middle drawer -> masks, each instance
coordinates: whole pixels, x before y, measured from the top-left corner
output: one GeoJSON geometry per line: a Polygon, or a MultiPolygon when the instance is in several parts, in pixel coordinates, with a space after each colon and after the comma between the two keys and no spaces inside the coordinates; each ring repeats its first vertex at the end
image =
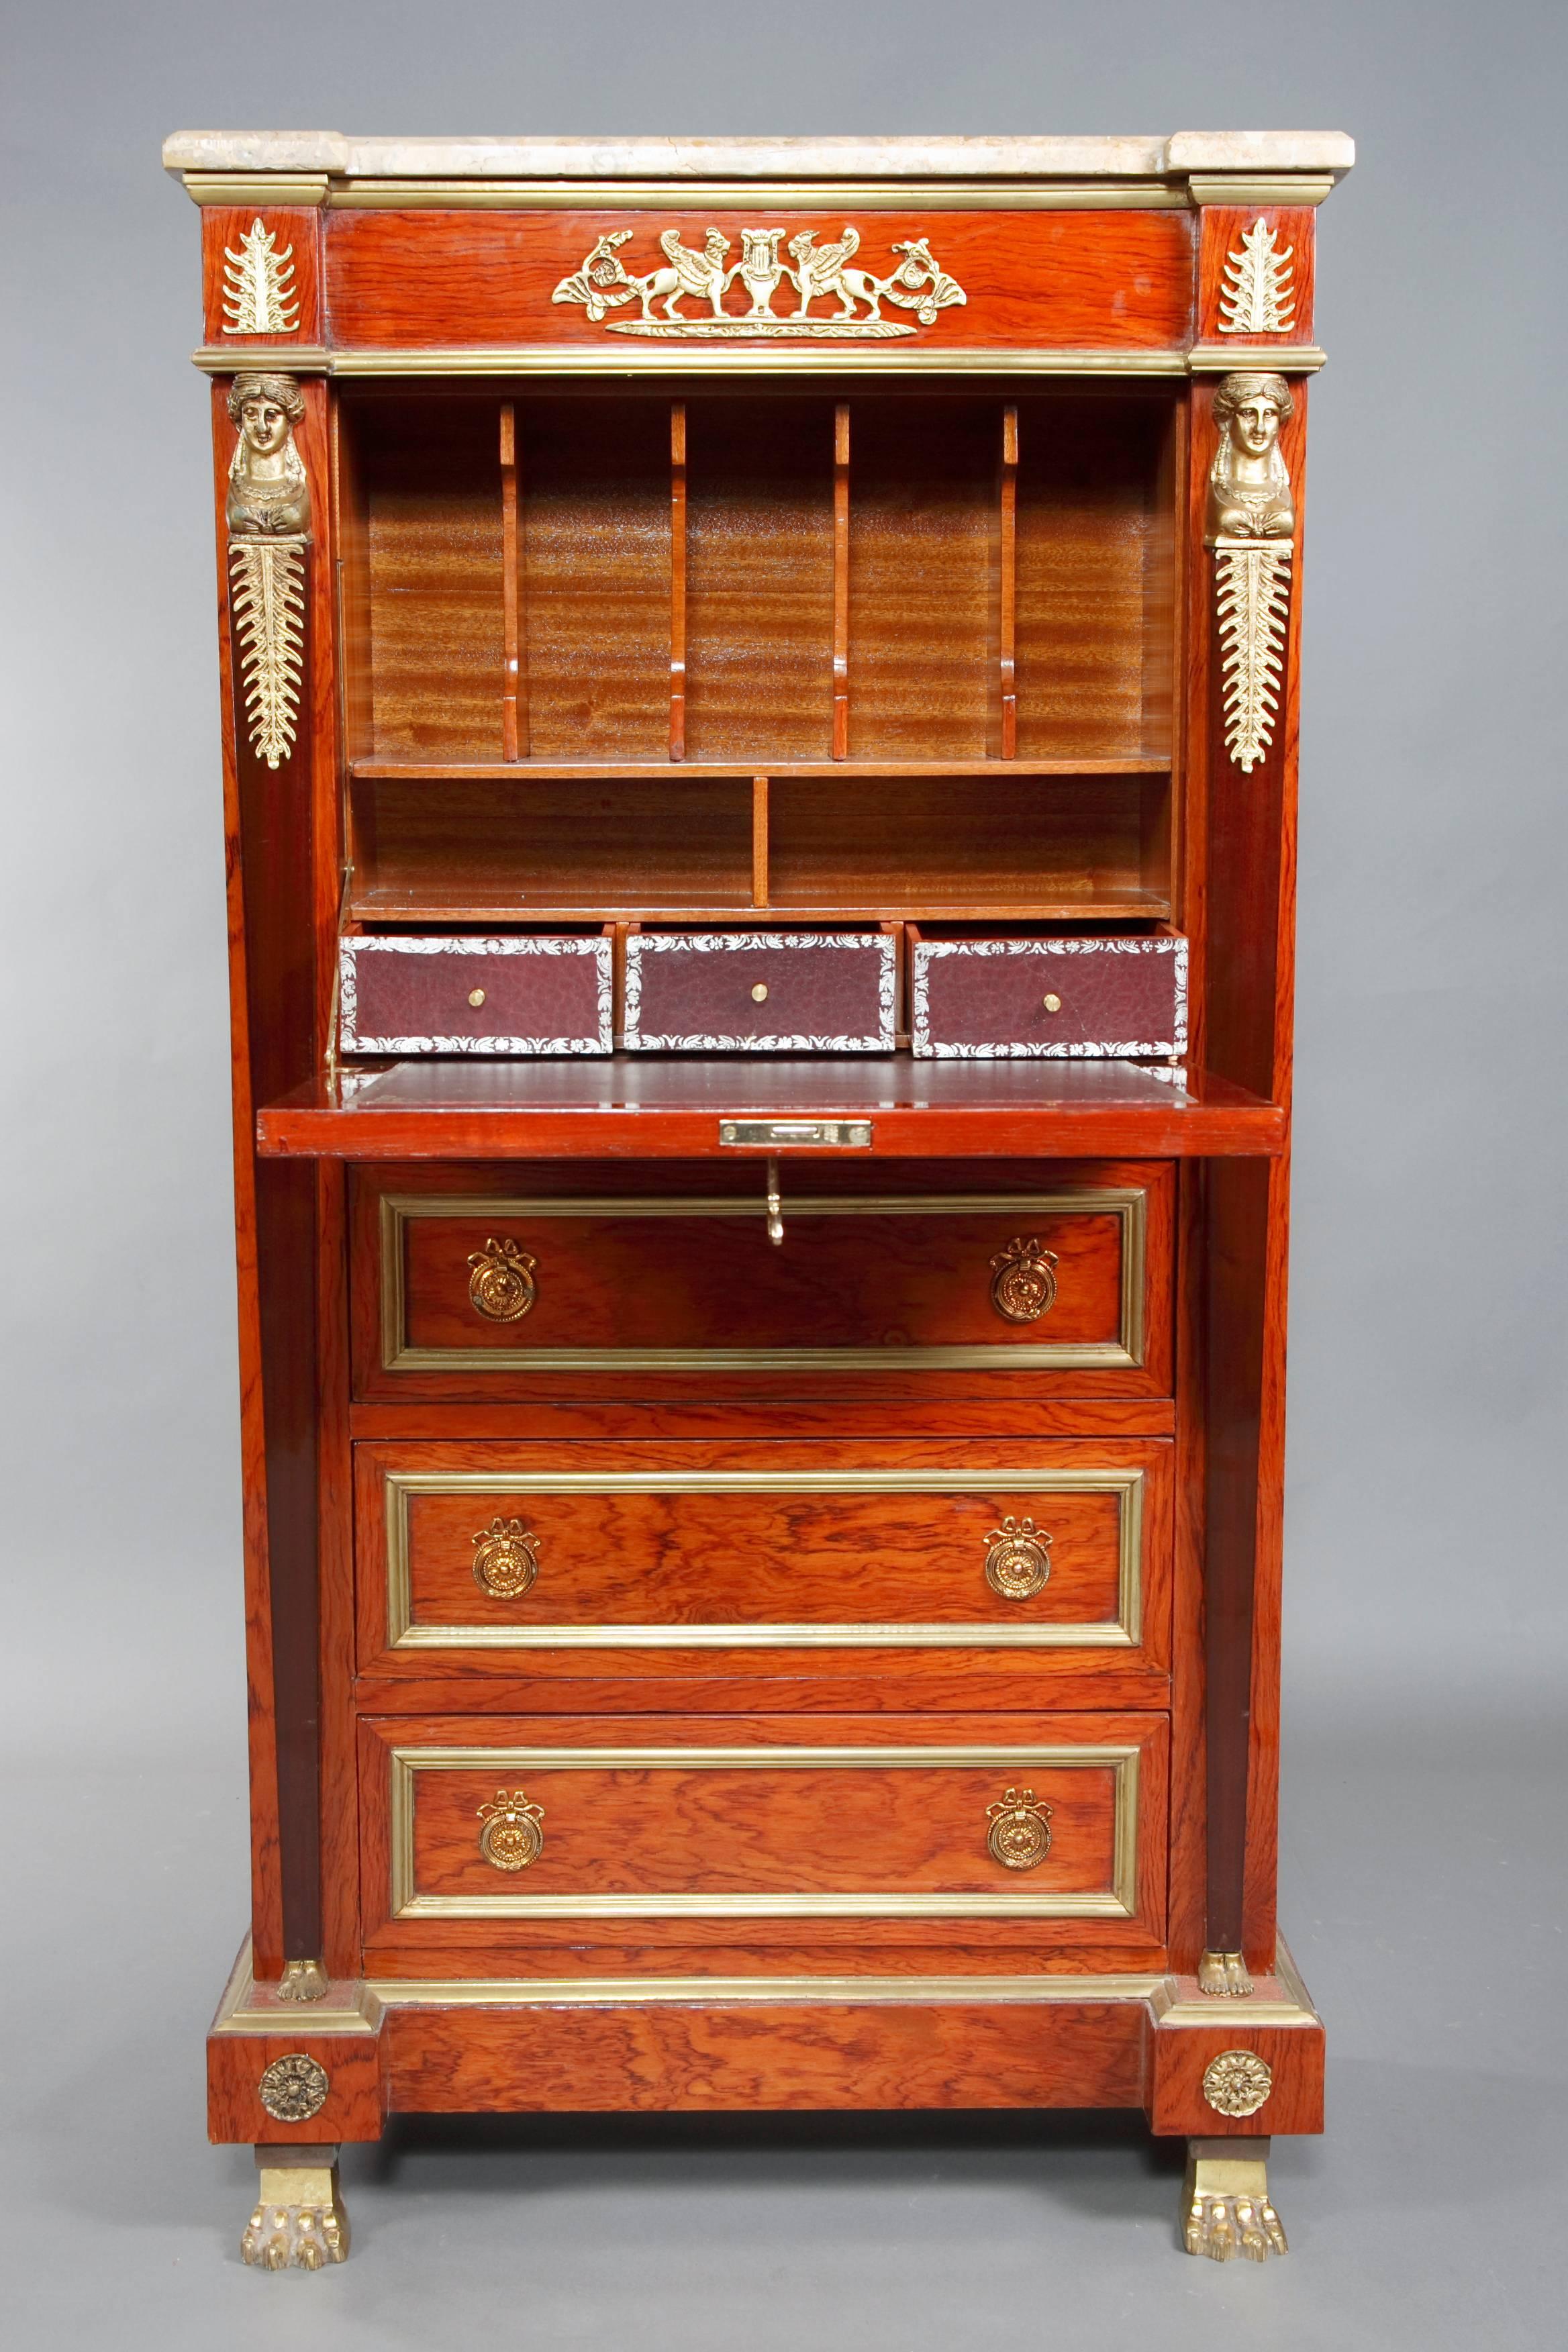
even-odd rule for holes
{"type": "Polygon", "coordinates": [[[1123,1439],[864,1445],[796,1443],[677,1444],[360,1444],[355,1453],[361,1670],[483,1674],[514,1670],[539,1650],[937,1649],[1104,1652],[1107,1664],[1165,1667],[1172,1534],[1170,1442],[1123,1439]]]}

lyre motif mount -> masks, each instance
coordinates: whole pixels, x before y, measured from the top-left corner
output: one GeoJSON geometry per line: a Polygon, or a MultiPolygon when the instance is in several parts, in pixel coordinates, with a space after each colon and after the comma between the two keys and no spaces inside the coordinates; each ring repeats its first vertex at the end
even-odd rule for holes
{"type": "Polygon", "coordinates": [[[902,257],[885,277],[848,266],[860,245],[859,231],[847,223],[838,241],[817,248],[815,230],[802,230],[789,240],[786,260],[778,250],[786,234],[783,227],[743,227],[740,259],[731,263],[731,239],[710,226],[700,252],[685,246],[677,228],[664,230],[658,240],[668,262],[639,276],[627,272],[619,252],[635,232],[618,229],[601,236],[577,270],[558,283],[551,300],[582,304],[590,321],[619,333],[660,339],[818,338],[885,339],[912,335],[915,326],[882,316],[883,302],[913,313],[921,325],[931,325],[942,310],[968,301],[963,289],[939,267],[924,236],[895,242],[890,250],[902,257]],[[777,317],[772,304],[786,279],[798,298],[795,311],[777,317]],[[738,279],[751,305],[743,313],[726,310],[726,298],[738,279]],[[606,312],[637,300],[642,305],[639,317],[606,320],[606,312]],[[688,316],[678,306],[689,299],[707,305],[708,315],[688,316]],[[831,316],[810,316],[813,303],[835,300],[838,309],[831,316]]]}
{"type": "Polygon", "coordinates": [[[478,1313],[495,1322],[516,1321],[530,1313],[538,1293],[534,1275],[537,1261],[514,1240],[488,1238],[482,1251],[470,1255],[468,1262],[471,1271],[468,1287],[469,1300],[478,1313]]]}
{"type": "Polygon", "coordinates": [[[473,1575],[480,1590],[496,1598],[515,1599],[526,1593],[535,1582],[539,1568],[538,1539],[517,1517],[507,1520],[497,1515],[488,1528],[474,1533],[473,1575]]]}
{"type": "Polygon", "coordinates": [[[1030,1325],[1044,1317],[1055,1304],[1058,1289],[1055,1270],[1058,1261],[1056,1254],[1041,1248],[1037,1238],[1016,1236],[990,1262],[992,1270],[991,1297],[995,1312],[1006,1321],[1030,1325]]]}
{"type": "Polygon", "coordinates": [[[1008,1787],[1003,1797],[987,1807],[988,1821],[987,1849],[994,1860],[1008,1869],[1023,1871],[1035,1868],[1047,1858],[1051,1843],[1050,1819],[1053,1808],[1037,1801],[1033,1789],[1008,1787]]]}
{"type": "Polygon", "coordinates": [[[494,1799],[479,1807],[477,1816],[484,1825],[479,1837],[480,1853],[486,1862],[498,1870],[511,1873],[522,1871],[537,1860],[543,1850],[542,1807],[529,1801],[524,1790],[509,1791],[502,1787],[494,1799]]]}
{"type": "Polygon", "coordinates": [[[278,252],[275,238],[258,215],[241,239],[238,249],[225,247],[223,307],[226,314],[225,335],[274,335],[298,332],[299,303],[294,298],[294,272],[291,245],[278,252]]]}
{"type": "Polygon", "coordinates": [[[987,1539],[989,1547],[984,1569],[987,1584],[1001,1597],[1014,1601],[1026,1600],[1044,1589],[1050,1576],[1049,1549],[1053,1537],[1037,1529],[1032,1518],[1007,1516],[987,1539]]]}

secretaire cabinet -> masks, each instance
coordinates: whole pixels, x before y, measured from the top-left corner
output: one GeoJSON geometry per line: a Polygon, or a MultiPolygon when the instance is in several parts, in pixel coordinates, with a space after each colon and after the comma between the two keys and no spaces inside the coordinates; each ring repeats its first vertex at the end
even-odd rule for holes
{"type": "Polygon", "coordinates": [[[1284,2251],[1264,2171],[1270,2135],[1321,2129],[1322,2031],[1276,1927],[1276,1790],[1298,665],[1316,210],[1352,160],[1337,134],[793,142],[355,141],[325,134],[188,134],[164,151],[201,212],[204,371],[211,383],[231,960],[253,1861],[249,1931],[208,2038],[211,2135],[254,2145],[261,2174],[246,2259],[314,2267],[347,2252],[335,2158],[399,2111],[1042,2106],[1133,2108],[1191,2148],[1180,2242],[1215,2257],[1284,2251]]]}

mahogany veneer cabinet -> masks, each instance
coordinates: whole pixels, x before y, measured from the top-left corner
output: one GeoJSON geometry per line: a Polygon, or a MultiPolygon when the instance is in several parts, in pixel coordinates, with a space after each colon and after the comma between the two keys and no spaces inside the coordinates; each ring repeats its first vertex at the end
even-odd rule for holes
{"type": "Polygon", "coordinates": [[[312,2266],[347,2250],[334,2158],[400,2110],[1126,2106],[1192,2147],[1181,2241],[1211,2256],[1284,2250],[1264,2174],[1269,2134],[1321,2129],[1322,2031],[1276,1930],[1276,1789],[1300,533],[1318,205],[1352,159],[1338,135],[760,142],[417,142],[198,133],[164,151],[200,207],[215,457],[232,983],[253,1842],[251,1929],[209,2037],[211,2136],[256,2145],[262,2182],[246,2258],[312,2266]]]}

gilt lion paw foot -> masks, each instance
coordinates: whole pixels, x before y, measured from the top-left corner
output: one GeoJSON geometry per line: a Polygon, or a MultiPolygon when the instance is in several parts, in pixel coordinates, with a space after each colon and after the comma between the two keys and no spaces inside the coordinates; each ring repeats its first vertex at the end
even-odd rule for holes
{"type": "Polygon", "coordinates": [[[312,2270],[347,2259],[347,2231],[342,2216],[333,2206],[294,2206],[262,2204],[257,2207],[242,2237],[241,2252],[246,2263],[272,2270],[297,2267],[312,2270]]]}
{"type": "Polygon", "coordinates": [[[1197,2194],[1192,2199],[1185,2220],[1184,2239],[1186,2252],[1223,2262],[1237,2255],[1262,2263],[1271,2252],[1282,2256],[1288,2250],[1287,2240],[1274,2206],[1267,2199],[1231,2194],[1197,2194]]]}

